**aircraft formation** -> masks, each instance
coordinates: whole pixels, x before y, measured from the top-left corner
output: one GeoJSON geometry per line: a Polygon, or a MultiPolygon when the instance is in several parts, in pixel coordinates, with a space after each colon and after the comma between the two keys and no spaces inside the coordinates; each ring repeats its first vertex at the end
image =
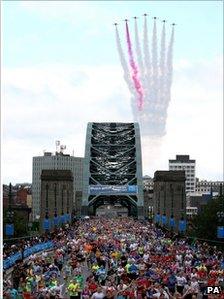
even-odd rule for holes
{"type": "Polygon", "coordinates": [[[134,19],[134,26],[133,33],[130,32],[131,20],[125,18],[125,40],[127,51],[124,50],[118,29],[120,27],[116,21],[114,24],[115,28],[117,48],[120,60],[123,70],[124,77],[131,95],[131,105],[134,121],[139,122],[142,134],[150,136],[164,136],[166,133],[166,122],[169,103],[171,99],[171,91],[173,68],[173,55],[174,33],[174,27],[178,24],[174,23],[170,24],[172,28],[169,43],[166,42],[166,27],[168,23],[165,19],[160,21],[158,17],[154,17],[150,18],[148,13],[143,13],[143,35],[140,39],[138,24],[139,17],[135,16],[131,18],[134,19]],[[148,20],[153,19],[152,34],[151,43],[149,37],[148,20]],[[159,23],[162,24],[160,39],[157,28],[159,23]],[[132,39],[132,33],[134,36],[134,42],[132,39]]]}

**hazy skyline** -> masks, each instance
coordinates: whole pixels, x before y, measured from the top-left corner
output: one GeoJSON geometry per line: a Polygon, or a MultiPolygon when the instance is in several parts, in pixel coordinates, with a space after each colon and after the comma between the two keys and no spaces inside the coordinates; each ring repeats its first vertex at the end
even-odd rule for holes
{"type": "Polygon", "coordinates": [[[2,145],[2,167],[3,183],[32,181],[32,156],[43,155],[43,150],[54,151],[56,139],[67,145],[67,152],[71,154],[74,148],[75,156],[84,156],[85,137],[87,121],[115,121],[132,122],[130,95],[125,83],[116,48],[113,22],[118,21],[120,33],[124,31],[124,18],[129,18],[132,37],[134,25],[132,16],[139,16],[139,28],[142,28],[143,22],[142,13],[150,12],[149,24],[151,33],[152,21],[151,17],[155,16],[178,24],[176,29],[174,51],[174,76],[167,122],[167,134],[161,142],[160,152],[152,152],[150,145],[154,141],[142,140],[143,162],[143,173],[153,176],[154,171],[168,169],[168,159],[174,159],[176,154],[189,154],[192,159],[196,159],[196,176],[202,179],[223,180],[223,97],[222,82],[223,28],[222,1],[173,1],[87,2],[37,2],[14,1],[2,3],[2,145]]]}

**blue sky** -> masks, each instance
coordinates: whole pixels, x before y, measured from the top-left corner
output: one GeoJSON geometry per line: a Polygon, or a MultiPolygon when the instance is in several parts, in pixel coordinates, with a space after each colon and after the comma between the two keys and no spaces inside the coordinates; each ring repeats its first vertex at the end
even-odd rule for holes
{"type": "Polygon", "coordinates": [[[222,17],[222,1],[154,1],[96,2],[52,2],[44,2],[44,1],[27,4],[28,7],[33,5],[33,9],[26,8],[26,4],[22,5],[20,1],[3,2],[3,63],[7,66],[18,66],[31,65],[43,63],[58,63],[91,64],[95,65],[102,64],[117,64],[117,55],[115,48],[113,29],[112,22],[117,21],[123,25],[122,21],[125,17],[130,18],[134,16],[141,16],[145,12],[151,12],[151,16],[157,16],[162,19],[177,23],[176,34],[175,59],[181,58],[184,52],[185,57],[194,60],[200,58],[211,58],[213,55],[222,53],[222,26],[223,22],[222,17]],[[64,13],[59,18],[61,6],[64,10],[68,10],[68,17],[64,13]],[[48,10],[55,10],[55,14],[47,14],[48,10]],[[91,10],[94,15],[88,15],[91,10]],[[43,11],[46,6],[46,13],[43,11]]]}
{"type": "MultiPolygon", "coordinates": [[[[4,145],[3,150],[3,182],[32,181],[32,156],[43,154],[42,149],[53,150],[55,140],[61,139],[72,153],[73,147],[77,156],[84,156],[85,129],[88,121],[132,121],[129,92],[124,81],[116,47],[113,22],[118,21],[120,33],[123,40],[124,18],[130,18],[130,28],[133,28],[132,16],[139,16],[139,29],[142,28],[142,13],[150,13],[149,28],[151,34],[152,16],[177,23],[175,36],[174,57],[174,80],[172,90],[172,100],[170,104],[167,123],[167,136],[161,141],[159,154],[155,145],[147,140],[142,140],[143,149],[144,173],[152,175],[156,169],[167,169],[168,159],[179,153],[187,153],[197,160],[197,176],[206,179],[223,179],[222,158],[223,151],[222,130],[223,117],[222,112],[223,103],[222,80],[223,28],[223,1],[113,1],[103,2],[91,1],[87,2],[57,1],[3,1],[2,6],[2,47],[3,97],[2,106],[3,114],[2,129],[4,145]]],[[[168,34],[172,26],[167,26],[168,34]]]]}

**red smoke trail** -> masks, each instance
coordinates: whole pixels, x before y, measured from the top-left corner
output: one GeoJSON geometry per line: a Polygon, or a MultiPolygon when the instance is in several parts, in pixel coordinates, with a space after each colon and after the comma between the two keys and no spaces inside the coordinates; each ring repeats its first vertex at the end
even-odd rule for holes
{"type": "Polygon", "coordinates": [[[130,37],[129,30],[127,22],[126,23],[126,35],[128,48],[129,60],[132,71],[132,74],[131,74],[135,87],[136,90],[139,96],[137,106],[138,104],[138,109],[141,110],[143,105],[143,89],[141,85],[141,83],[138,77],[138,69],[136,65],[133,57],[132,46],[130,37]]]}

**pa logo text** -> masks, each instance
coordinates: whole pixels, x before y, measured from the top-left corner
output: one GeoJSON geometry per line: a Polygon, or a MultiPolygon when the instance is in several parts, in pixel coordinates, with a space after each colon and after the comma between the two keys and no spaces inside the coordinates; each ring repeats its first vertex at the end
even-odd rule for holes
{"type": "Polygon", "coordinates": [[[209,294],[220,294],[221,292],[221,287],[219,286],[207,286],[206,289],[206,293],[209,294]]]}

